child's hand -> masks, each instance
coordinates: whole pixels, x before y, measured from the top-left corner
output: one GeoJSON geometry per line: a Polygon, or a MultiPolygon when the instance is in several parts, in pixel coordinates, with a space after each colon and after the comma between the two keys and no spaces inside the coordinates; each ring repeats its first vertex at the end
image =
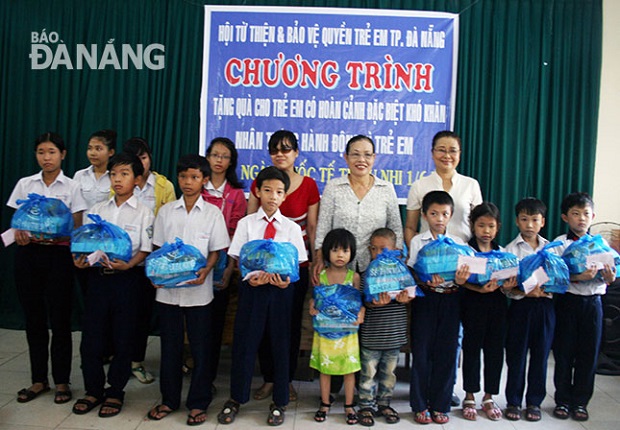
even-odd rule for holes
{"type": "Polygon", "coordinates": [[[379,295],[379,299],[377,300],[373,298],[372,303],[373,305],[378,306],[382,306],[387,304],[391,302],[391,298],[387,292],[381,292],[379,295]]]}
{"type": "Polygon", "coordinates": [[[232,265],[227,265],[223,273],[221,282],[215,283],[214,282],[214,287],[218,289],[218,290],[222,290],[226,289],[229,285],[230,279],[232,275],[233,267],[232,265]]]}
{"type": "Polygon", "coordinates": [[[130,269],[131,269],[131,267],[128,263],[118,259],[113,259],[115,260],[111,260],[109,264],[111,269],[123,271],[130,269]]]}
{"type": "Polygon", "coordinates": [[[612,283],[616,278],[616,270],[615,266],[610,266],[609,264],[605,264],[603,269],[601,269],[601,274],[603,278],[603,279],[608,285],[612,283]]]}
{"type": "Polygon", "coordinates": [[[355,323],[355,325],[358,325],[363,324],[365,315],[365,308],[363,305],[360,309],[360,310],[358,313],[358,317],[355,323]]]}
{"type": "Polygon", "coordinates": [[[29,232],[24,230],[15,230],[15,241],[17,244],[22,246],[27,245],[31,242],[31,236],[29,232]]]}
{"type": "Polygon", "coordinates": [[[430,287],[437,287],[444,283],[445,282],[444,278],[440,276],[437,274],[433,274],[432,277],[431,281],[427,282],[427,285],[430,287]]]}
{"type": "Polygon", "coordinates": [[[319,311],[315,308],[314,303],[315,305],[314,299],[310,299],[309,304],[309,313],[311,316],[315,316],[319,314],[319,311]]]}
{"type": "Polygon", "coordinates": [[[503,283],[502,288],[505,290],[511,290],[517,286],[517,280],[516,276],[508,279],[503,283]]]}
{"type": "Polygon", "coordinates": [[[279,288],[284,289],[288,287],[290,283],[290,277],[287,277],[284,281],[282,278],[279,274],[270,274],[270,278],[269,283],[279,288]]]}
{"type": "Polygon", "coordinates": [[[489,293],[493,292],[499,288],[499,286],[496,279],[493,279],[479,289],[480,293],[489,293]]]}
{"type": "Polygon", "coordinates": [[[160,285],[154,284],[152,281],[151,284],[155,289],[163,288],[163,285],[160,285]]]}
{"type": "Polygon", "coordinates": [[[196,272],[197,278],[193,280],[186,282],[187,285],[200,285],[204,283],[207,276],[208,272],[206,267],[200,269],[196,272]]]}
{"type": "Polygon", "coordinates": [[[324,268],[324,264],[322,258],[318,258],[312,263],[311,272],[311,279],[312,285],[319,285],[320,283],[319,276],[321,272],[324,268]]]}
{"type": "Polygon", "coordinates": [[[462,285],[466,282],[470,275],[469,267],[467,264],[463,264],[456,271],[454,283],[458,285],[462,285]]]}
{"type": "Polygon", "coordinates": [[[75,266],[81,269],[87,268],[91,266],[90,265],[86,259],[86,255],[82,254],[79,258],[76,254],[72,254],[74,263],[75,266]]]}
{"type": "Polygon", "coordinates": [[[248,280],[248,282],[251,286],[255,287],[267,284],[270,282],[270,277],[272,276],[268,273],[263,271],[259,271],[261,272],[258,272],[248,280]]]}
{"type": "Polygon", "coordinates": [[[536,285],[526,296],[527,297],[536,298],[547,297],[551,297],[551,293],[546,293],[541,287],[540,285],[536,285]]]}
{"type": "Polygon", "coordinates": [[[590,268],[579,274],[574,274],[570,276],[570,279],[574,281],[589,281],[595,278],[596,275],[598,271],[597,270],[595,266],[590,267],[590,268]]]}
{"type": "Polygon", "coordinates": [[[399,292],[399,293],[395,298],[397,302],[405,304],[408,303],[416,297],[410,297],[408,292],[407,290],[403,290],[399,292]]]}

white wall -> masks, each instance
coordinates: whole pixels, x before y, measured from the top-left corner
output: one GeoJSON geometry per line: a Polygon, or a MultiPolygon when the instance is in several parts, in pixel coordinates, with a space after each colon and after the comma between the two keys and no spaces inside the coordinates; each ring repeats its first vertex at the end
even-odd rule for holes
{"type": "Polygon", "coordinates": [[[600,102],[596,161],[595,168],[593,197],[595,204],[596,221],[612,221],[620,223],[620,25],[620,0],[603,0],[603,49],[600,102]]]}

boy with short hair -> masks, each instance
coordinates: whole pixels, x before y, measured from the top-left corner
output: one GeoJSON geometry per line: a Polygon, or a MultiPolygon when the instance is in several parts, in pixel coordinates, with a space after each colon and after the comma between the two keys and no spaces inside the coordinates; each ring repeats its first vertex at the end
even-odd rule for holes
{"type": "Polygon", "coordinates": [[[187,420],[188,425],[202,424],[207,418],[206,411],[212,399],[209,374],[213,286],[213,269],[218,257],[218,251],[229,247],[229,238],[223,216],[218,208],[202,199],[201,192],[208,179],[207,175],[208,163],[205,157],[193,153],[180,157],[177,166],[177,179],[183,194],[180,198],[161,207],[155,220],[153,244],[156,248],[180,238],[186,244],[195,246],[207,259],[207,266],[197,271],[198,278],[189,282],[186,288],[157,288],[156,297],[159,312],[161,347],[160,387],[163,402],[148,413],[148,419],[161,420],[180,406],[183,374],[182,370],[185,326],[194,362],[186,404],[190,411],[187,420]]]}
{"type": "MultiPolygon", "coordinates": [[[[267,421],[269,425],[276,426],[284,423],[284,410],[289,401],[289,344],[293,290],[289,288],[290,278],[282,279],[281,275],[259,272],[240,284],[239,289],[238,308],[235,320],[232,355],[231,386],[231,395],[218,416],[219,424],[229,424],[233,422],[241,404],[246,403],[249,399],[256,354],[265,330],[269,330],[271,342],[271,351],[274,362],[274,378],[273,401],[267,421]]],[[[261,205],[257,212],[246,216],[239,221],[228,252],[231,257],[238,261],[242,245],[253,240],[273,238],[276,242],[291,242],[298,251],[299,262],[307,261],[307,255],[300,227],[280,213],[279,207],[285,199],[290,182],[287,174],[271,166],[262,170],[257,177],[257,193],[261,205]]]]}
{"type": "Polygon", "coordinates": [[[131,373],[132,344],[137,318],[139,287],[139,265],[151,251],[152,245],[153,213],[149,208],[140,203],[132,193],[143,172],[142,162],[135,154],[119,153],[110,160],[108,168],[114,196],[106,201],[98,203],[90,209],[89,213],[98,214],[103,219],[122,228],[131,238],[132,256],[129,262],[118,260],[111,261],[108,267],[90,267],[84,256],[74,259],[75,266],[88,270],[88,288],[85,300],[85,309],[83,318],[81,347],[82,369],[86,394],[84,398],[78,400],[73,407],[73,412],[79,415],[86,414],[103,402],[99,412],[100,417],[112,417],[121,412],[124,399],[124,389],[131,373]],[[112,338],[114,355],[109,367],[107,380],[109,387],[105,387],[106,380],[103,365],[106,340],[112,338]]]}
{"type": "MultiPolygon", "coordinates": [[[[388,424],[394,424],[400,421],[398,413],[390,405],[396,380],[395,370],[397,365],[401,347],[407,343],[407,332],[408,312],[406,304],[413,300],[408,295],[407,291],[402,290],[393,301],[386,292],[380,294],[379,299],[365,303],[366,311],[363,323],[360,328],[360,349],[361,369],[358,386],[359,404],[358,416],[361,424],[369,427],[374,424],[373,415],[383,416],[388,424]]],[[[397,238],[395,233],[389,228],[381,228],[374,231],[371,236],[369,250],[373,261],[385,249],[392,250],[397,249],[396,242],[397,238]]]]}
{"type": "MultiPolygon", "coordinates": [[[[602,280],[596,277],[597,271],[595,267],[578,274],[571,274],[569,287],[565,294],[556,296],[555,310],[556,314],[556,324],[554,346],[555,369],[554,376],[556,406],[553,413],[556,418],[566,419],[570,416],[577,421],[585,421],[589,419],[587,405],[593,394],[596,363],[602,334],[602,312],[601,295],[606,293],[607,286],[616,279],[615,267],[606,266],[601,270],[602,280]]],[[[563,246],[555,248],[560,255],[574,241],[587,234],[594,217],[594,203],[588,193],[578,192],[567,195],[561,203],[562,220],[567,223],[569,229],[567,233],[554,239],[565,242],[563,246]]]]}
{"type": "MultiPolygon", "coordinates": [[[[412,354],[410,392],[410,402],[415,421],[421,424],[427,424],[433,421],[439,424],[448,423],[456,364],[456,356],[460,318],[460,299],[459,288],[468,278],[469,270],[466,266],[458,267],[454,281],[447,281],[435,274],[429,283],[423,283],[416,277],[417,285],[424,291],[425,297],[412,301],[411,326],[410,332],[412,354]]],[[[422,203],[422,215],[429,225],[429,230],[414,236],[410,244],[410,256],[407,263],[411,268],[415,264],[419,251],[439,235],[446,235],[447,226],[452,216],[454,203],[450,195],[444,191],[431,191],[424,196],[422,203]]],[[[459,238],[451,237],[456,243],[463,244],[459,238]]]]}
{"type": "MultiPolygon", "coordinates": [[[[521,405],[525,388],[528,350],[530,356],[527,374],[526,412],[525,417],[528,421],[539,421],[542,417],[540,407],[546,393],[547,362],[553,339],[555,324],[555,313],[553,307],[552,294],[545,292],[537,285],[531,292],[526,295],[516,288],[505,294],[512,299],[508,314],[508,328],[506,344],[507,381],[505,391],[507,406],[505,413],[507,419],[515,421],[521,418],[521,405]]],[[[542,250],[549,242],[539,234],[545,223],[546,205],[538,199],[529,197],[518,202],[515,208],[516,224],[520,232],[514,240],[507,245],[506,250],[521,259],[542,250]]]]}

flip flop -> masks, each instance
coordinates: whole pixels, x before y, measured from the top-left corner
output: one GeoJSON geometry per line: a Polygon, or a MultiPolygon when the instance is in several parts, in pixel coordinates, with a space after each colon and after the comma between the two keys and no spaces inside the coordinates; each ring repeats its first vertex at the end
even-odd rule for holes
{"type": "Polygon", "coordinates": [[[188,416],[186,423],[189,426],[195,426],[204,424],[206,422],[206,418],[207,414],[205,410],[202,410],[193,416],[191,413],[188,416]],[[198,419],[203,417],[205,417],[204,421],[198,419]]]}
{"type": "Polygon", "coordinates": [[[162,404],[160,404],[151,409],[147,415],[148,419],[152,420],[157,421],[161,420],[166,417],[174,411],[166,405],[162,404]]]}
{"type": "Polygon", "coordinates": [[[117,415],[121,412],[123,407],[123,403],[112,402],[110,401],[105,401],[101,406],[99,411],[98,416],[102,418],[107,418],[112,417],[117,415]],[[103,412],[104,407],[112,410],[109,412],[103,412]]]}

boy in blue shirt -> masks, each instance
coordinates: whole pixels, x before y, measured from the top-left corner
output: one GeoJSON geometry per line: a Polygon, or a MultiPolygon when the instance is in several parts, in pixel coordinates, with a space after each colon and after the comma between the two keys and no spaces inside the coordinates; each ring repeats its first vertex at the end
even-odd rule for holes
{"type": "MultiPolygon", "coordinates": [[[[530,357],[527,373],[526,413],[525,418],[529,421],[539,421],[541,417],[540,406],[546,394],[547,362],[553,339],[555,324],[555,313],[553,307],[552,295],[544,291],[538,285],[526,295],[516,288],[506,294],[512,299],[508,314],[508,330],[506,344],[507,381],[505,391],[507,406],[504,414],[507,419],[515,421],[521,419],[521,405],[525,389],[528,349],[530,357]]],[[[530,197],[518,202],[515,208],[517,226],[520,232],[518,236],[506,246],[506,251],[511,253],[522,259],[543,249],[549,241],[538,234],[545,224],[546,205],[541,201],[530,197]]]]}
{"type": "MultiPolygon", "coordinates": [[[[242,281],[239,287],[238,309],[236,314],[233,339],[231,381],[231,395],[218,416],[219,424],[232,424],[241,405],[249,400],[256,353],[265,330],[269,330],[274,368],[273,400],[267,422],[272,426],[281,425],[284,421],[284,410],[289,401],[289,360],[291,313],[293,290],[289,288],[290,278],[283,279],[280,275],[263,272],[254,273],[248,280],[242,281]]],[[[287,174],[271,166],[262,170],[257,177],[256,182],[261,206],[257,212],[246,216],[239,221],[228,252],[231,257],[238,261],[242,246],[250,241],[270,238],[278,242],[290,242],[297,248],[299,263],[307,261],[307,255],[301,230],[298,225],[281,214],[279,207],[285,199],[290,182],[287,174]]]]}
{"type": "MultiPolygon", "coordinates": [[[[565,294],[556,296],[555,310],[556,314],[556,325],[554,345],[555,370],[554,377],[556,406],[553,413],[556,418],[566,419],[570,416],[577,421],[585,421],[589,419],[587,405],[593,394],[596,364],[602,333],[602,312],[601,295],[606,293],[607,286],[616,279],[615,267],[606,266],[599,271],[603,279],[597,278],[598,270],[594,267],[579,274],[571,274],[569,287],[565,294]]],[[[567,195],[561,203],[562,220],[568,224],[568,233],[555,238],[565,244],[561,247],[555,248],[560,255],[573,242],[587,234],[594,217],[594,203],[588,193],[578,192],[567,195]]]]}
{"type": "Polygon", "coordinates": [[[149,419],[160,420],[180,407],[183,374],[182,365],[185,327],[194,362],[186,404],[189,411],[187,425],[201,425],[207,418],[206,411],[212,399],[209,376],[210,360],[210,350],[213,291],[213,268],[216,263],[219,251],[228,247],[229,239],[223,215],[218,208],[202,199],[201,192],[207,181],[208,163],[205,158],[196,154],[181,156],[177,164],[177,179],[183,194],[181,198],[161,207],[155,220],[153,244],[156,248],[180,238],[186,244],[195,246],[207,259],[206,267],[197,271],[198,277],[183,288],[157,288],[156,297],[159,312],[161,347],[160,389],[162,394],[162,403],[153,408],[148,414],[149,419]]]}

